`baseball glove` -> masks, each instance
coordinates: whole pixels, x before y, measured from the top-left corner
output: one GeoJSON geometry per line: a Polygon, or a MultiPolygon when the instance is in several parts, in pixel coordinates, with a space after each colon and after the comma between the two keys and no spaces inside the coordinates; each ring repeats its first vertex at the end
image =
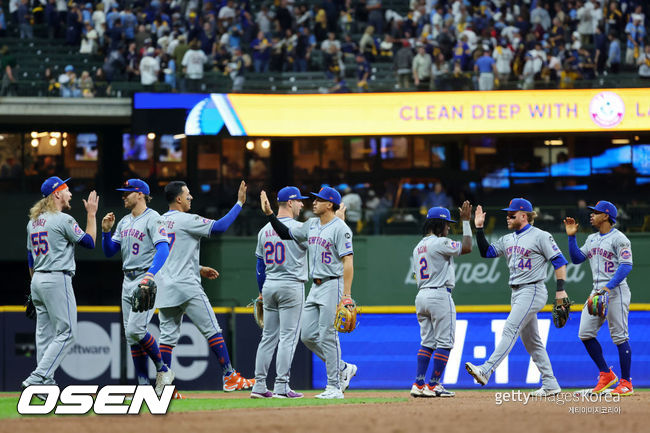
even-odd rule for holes
{"type": "Polygon", "coordinates": [[[609,293],[605,290],[600,290],[593,295],[587,302],[587,308],[588,312],[592,315],[597,316],[604,318],[607,314],[609,298],[609,293]]]}
{"type": "Polygon", "coordinates": [[[157,287],[153,279],[149,278],[144,278],[139,284],[132,296],[132,312],[144,312],[154,308],[156,296],[157,291],[157,287]]]}
{"type": "Polygon", "coordinates": [[[31,294],[29,294],[26,299],[25,303],[26,311],[25,310],[26,317],[32,320],[36,320],[36,311],[32,298],[31,294]]]}
{"type": "Polygon", "coordinates": [[[335,329],[339,332],[344,333],[350,333],[357,327],[357,316],[358,312],[357,307],[353,299],[346,297],[341,300],[337,308],[334,325],[335,329]]]}
{"type": "Polygon", "coordinates": [[[570,312],[570,308],[573,303],[568,297],[557,299],[556,300],[552,310],[552,314],[554,325],[558,328],[564,327],[569,317],[570,312]]]}
{"type": "Polygon", "coordinates": [[[259,297],[252,300],[248,307],[253,307],[253,315],[254,319],[258,326],[262,329],[264,328],[264,317],[263,298],[259,297]]]}

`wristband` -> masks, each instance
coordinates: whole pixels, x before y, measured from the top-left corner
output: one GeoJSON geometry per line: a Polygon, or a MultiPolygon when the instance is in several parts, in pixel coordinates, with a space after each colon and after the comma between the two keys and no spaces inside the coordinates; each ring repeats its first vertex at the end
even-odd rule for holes
{"type": "Polygon", "coordinates": [[[245,204],[240,201],[239,200],[236,204],[240,206],[241,207],[243,207],[243,204],[245,204]]]}
{"type": "Polygon", "coordinates": [[[468,221],[463,221],[462,224],[462,230],[464,238],[466,236],[472,237],[472,232],[470,222],[468,221]]]}
{"type": "Polygon", "coordinates": [[[563,279],[559,279],[556,281],[557,285],[556,292],[562,291],[565,290],[564,287],[565,280],[563,279]]]}

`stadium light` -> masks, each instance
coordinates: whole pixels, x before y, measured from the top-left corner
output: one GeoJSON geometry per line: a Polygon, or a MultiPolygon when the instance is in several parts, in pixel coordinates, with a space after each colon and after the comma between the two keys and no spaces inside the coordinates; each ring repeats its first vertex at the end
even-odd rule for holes
{"type": "Polygon", "coordinates": [[[35,148],[38,147],[39,143],[39,140],[35,138],[31,140],[31,146],[35,148]]]}
{"type": "Polygon", "coordinates": [[[65,147],[66,147],[68,143],[67,140],[63,139],[65,140],[62,140],[62,146],[65,147]]]}
{"type": "Polygon", "coordinates": [[[629,144],[630,142],[630,140],[628,139],[612,139],[611,142],[613,144],[629,144]]]}
{"type": "Polygon", "coordinates": [[[152,140],[154,140],[156,136],[155,133],[151,132],[147,134],[147,139],[152,140]]]}
{"type": "Polygon", "coordinates": [[[186,135],[184,134],[175,134],[177,135],[173,135],[173,138],[177,140],[180,140],[186,138],[186,135]]]}
{"type": "Polygon", "coordinates": [[[563,140],[561,139],[554,139],[550,140],[545,140],[544,143],[547,146],[559,146],[563,145],[563,140]]]}
{"type": "Polygon", "coordinates": [[[263,140],[262,139],[261,146],[263,149],[267,149],[270,148],[270,141],[267,139],[263,140]]]}
{"type": "Polygon", "coordinates": [[[252,141],[248,141],[246,144],[246,148],[249,150],[253,150],[254,148],[254,142],[252,141]]]}
{"type": "Polygon", "coordinates": [[[57,139],[53,137],[51,139],[50,137],[49,144],[52,146],[56,146],[57,142],[57,139]]]}

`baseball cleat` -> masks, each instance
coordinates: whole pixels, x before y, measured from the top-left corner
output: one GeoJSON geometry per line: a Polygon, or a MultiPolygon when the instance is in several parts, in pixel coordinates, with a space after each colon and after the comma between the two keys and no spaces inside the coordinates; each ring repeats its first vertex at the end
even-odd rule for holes
{"type": "Polygon", "coordinates": [[[477,366],[469,362],[465,362],[465,367],[469,374],[474,377],[477,382],[483,386],[487,384],[489,377],[485,375],[485,373],[477,366]]]}
{"type": "Polygon", "coordinates": [[[338,388],[331,386],[328,385],[323,393],[318,394],[314,397],[316,398],[323,399],[344,399],[344,395],[342,391],[338,388]]]}
{"type": "Polygon", "coordinates": [[[615,385],[618,380],[618,378],[615,374],[610,368],[609,372],[599,372],[599,379],[597,385],[590,391],[594,394],[599,394],[614,385],[615,385]]]}
{"type": "Polygon", "coordinates": [[[623,379],[621,379],[618,385],[615,389],[611,391],[611,395],[612,394],[623,396],[628,396],[634,394],[633,386],[632,385],[630,381],[623,379]]]}
{"type": "Polygon", "coordinates": [[[250,397],[250,398],[255,399],[263,399],[270,398],[274,397],[274,394],[272,392],[267,390],[263,393],[255,392],[251,392],[250,397]]]}
{"type": "Polygon", "coordinates": [[[356,375],[358,369],[356,365],[350,363],[346,363],[346,367],[340,371],[340,375],[341,389],[344,393],[349,387],[352,377],[356,375]]]}
{"type": "Polygon", "coordinates": [[[284,399],[288,398],[291,399],[297,399],[302,398],[305,396],[301,393],[299,393],[292,390],[289,390],[289,392],[285,394],[272,394],[273,398],[277,398],[284,399]]]}
{"type": "Polygon", "coordinates": [[[537,397],[545,397],[559,394],[561,392],[561,388],[551,389],[544,389],[542,386],[541,388],[534,391],[530,392],[530,396],[537,397]]]}
{"type": "Polygon", "coordinates": [[[248,389],[252,388],[255,383],[255,379],[249,379],[243,378],[238,372],[234,371],[229,375],[223,377],[223,392],[232,392],[238,390],[248,389]]]}
{"type": "Polygon", "coordinates": [[[168,367],[167,371],[160,371],[157,373],[155,387],[155,391],[158,396],[161,396],[164,389],[165,385],[171,385],[175,377],[175,373],[170,369],[168,367]]]}
{"type": "Polygon", "coordinates": [[[410,395],[415,398],[424,397],[423,393],[424,389],[426,386],[424,384],[420,386],[416,383],[414,383],[410,391],[410,395]]]}
{"type": "Polygon", "coordinates": [[[173,394],[172,399],[187,399],[187,397],[186,397],[181,394],[176,390],[175,389],[174,396],[173,394]]]}
{"type": "MultiPolygon", "coordinates": [[[[30,383],[26,380],[21,383],[21,391],[28,387],[28,386],[37,385],[43,385],[43,383],[37,384],[30,383]]],[[[34,394],[33,396],[37,398],[42,401],[46,401],[47,399],[48,394],[34,394]]]]}
{"type": "Polygon", "coordinates": [[[425,397],[454,397],[456,392],[449,391],[444,388],[442,384],[438,383],[433,386],[429,385],[425,385],[423,392],[425,397]]]}

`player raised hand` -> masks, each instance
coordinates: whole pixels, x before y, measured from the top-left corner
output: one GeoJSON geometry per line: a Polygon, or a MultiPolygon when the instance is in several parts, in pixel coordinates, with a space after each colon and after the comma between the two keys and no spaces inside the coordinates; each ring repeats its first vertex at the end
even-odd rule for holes
{"type": "Polygon", "coordinates": [[[102,222],[102,231],[105,232],[110,232],[114,224],[115,220],[115,216],[113,212],[110,212],[103,217],[102,222]]]}
{"type": "Polygon", "coordinates": [[[263,189],[260,194],[260,201],[262,210],[267,216],[272,214],[273,212],[269,201],[266,193],[263,189]]]}
{"type": "Polygon", "coordinates": [[[95,215],[98,209],[99,196],[97,195],[96,191],[92,190],[90,193],[87,200],[83,199],[82,200],[88,214],[91,215],[95,215]]]}
{"type": "Polygon", "coordinates": [[[483,228],[485,220],[486,213],[483,210],[481,205],[478,205],[476,208],[474,220],[475,226],[477,228],[483,228]]]}
{"type": "Polygon", "coordinates": [[[460,219],[463,221],[469,221],[471,218],[472,205],[467,201],[468,200],[464,201],[461,208],[459,208],[460,215],[460,219]]]}
{"type": "Polygon", "coordinates": [[[212,280],[213,280],[219,277],[219,272],[216,270],[212,268],[204,266],[200,266],[200,274],[202,278],[206,278],[212,280]]]}
{"type": "Polygon", "coordinates": [[[342,220],[345,221],[345,217],[346,207],[344,203],[341,203],[339,208],[335,213],[336,216],[342,220]]]}
{"type": "Polygon", "coordinates": [[[238,192],[238,201],[244,204],[246,201],[247,186],[244,180],[242,180],[238,192]]]}
{"type": "Polygon", "coordinates": [[[578,230],[579,224],[578,225],[574,219],[570,217],[567,217],[564,219],[565,229],[568,236],[575,236],[578,230]]]}

